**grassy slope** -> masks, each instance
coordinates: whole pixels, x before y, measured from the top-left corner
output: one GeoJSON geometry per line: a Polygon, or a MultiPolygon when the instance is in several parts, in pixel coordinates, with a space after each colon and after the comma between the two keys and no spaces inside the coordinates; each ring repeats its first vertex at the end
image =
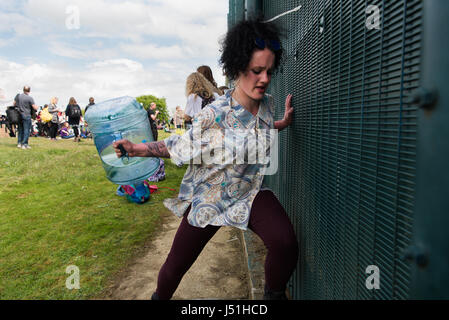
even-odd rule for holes
{"type": "MultiPolygon", "coordinates": [[[[124,198],[114,195],[117,187],[106,179],[99,157],[91,140],[75,143],[71,140],[60,140],[53,142],[43,138],[34,138],[30,140],[32,150],[20,150],[16,148],[16,140],[12,138],[0,138],[0,299],[84,299],[99,296],[115,273],[119,271],[149,237],[158,225],[160,212],[166,210],[162,203],[164,198],[176,196],[185,168],[178,168],[169,160],[165,161],[167,180],[155,184],[176,189],[176,193],[165,189],[159,193],[153,194],[150,201],[142,205],[130,203],[124,198]],[[69,265],[77,265],[80,270],[80,290],[68,290],[65,286],[66,279],[70,276],[64,272],[69,265]]],[[[161,140],[166,136],[160,132],[161,140]]]]}

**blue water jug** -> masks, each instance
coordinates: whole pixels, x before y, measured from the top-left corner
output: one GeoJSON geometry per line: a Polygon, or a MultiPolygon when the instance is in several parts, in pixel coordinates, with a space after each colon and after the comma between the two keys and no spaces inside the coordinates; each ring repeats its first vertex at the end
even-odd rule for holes
{"type": "Polygon", "coordinates": [[[115,184],[123,185],[140,184],[157,170],[159,166],[159,158],[135,157],[130,157],[124,156],[118,158],[112,145],[115,140],[126,139],[136,144],[144,142],[149,142],[154,141],[151,130],[147,114],[144,108],[132,97],[121,97],[95,104],[89,108],[85,115],[85,119],[93,135],[94,141],[108,179],[115,184]]]}

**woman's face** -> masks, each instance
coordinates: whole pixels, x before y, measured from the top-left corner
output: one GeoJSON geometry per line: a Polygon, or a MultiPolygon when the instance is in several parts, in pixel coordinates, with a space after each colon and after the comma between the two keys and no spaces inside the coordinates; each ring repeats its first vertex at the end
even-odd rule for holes
{"type": "Polygon", "coordinates": [[[264,96],[266,90],[271,80],[275,59],[274,53],[270,49],[266,48],[263,50],[255,50],[246,71],[239,76],[238,85],[242,93],[252,100],[261,100],[264,96]]]}

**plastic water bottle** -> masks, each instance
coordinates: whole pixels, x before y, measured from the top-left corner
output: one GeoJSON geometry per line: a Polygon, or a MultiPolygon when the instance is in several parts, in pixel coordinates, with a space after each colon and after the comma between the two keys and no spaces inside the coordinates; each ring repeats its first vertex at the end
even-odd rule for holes
{"type": "Polygon", "coordinates": [[[116,141],[122,139],[126,139],[136,144],[144,142],[149,142],[154,141],[150,127],[147,113],[143,107],[132,97],[121,97],[95,104],[89,108],[85,115],[85,119],[93,135],[95,145],[100,156],[107,177],[111,182],[121,185],[142,184],[144,180],[151,176],[159,167],[159,158],[137,157],[129,157],[122,152],[122,157],[118,158],[112,145],[116,141]]]}

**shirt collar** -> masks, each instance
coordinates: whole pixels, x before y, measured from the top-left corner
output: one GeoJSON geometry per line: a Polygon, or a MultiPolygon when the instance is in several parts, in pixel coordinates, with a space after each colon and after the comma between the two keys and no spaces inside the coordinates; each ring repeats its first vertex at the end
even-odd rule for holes
{"type": "Polygon", "coordinates": [[[269,103],[268,95],[266,94],[265,94],[260,104],[257,116],[263,121],[267,124],[266,125],[270,127],[271,122],[273,121],[273,116],[270,111],[268,103],[269,103]]]}
{"type": "Polygon", "coordinates": [[[233,90],[228,90],[225,94],[226,98],[229,102],[230,107],[234,110],[234,114],[239,121],[247,128],[255,122],[257,117],[263,121],[269,126],[272,120],[272,116],[268,106],[268,96],[269,95],[265,94],[259,106],[258,114],[255,116],[244,108],[244,107],[237,103],[235,99],[231,99],[231,94],[233,90]],[[235,103],[232,105],[231,101],[235,103]]]}

